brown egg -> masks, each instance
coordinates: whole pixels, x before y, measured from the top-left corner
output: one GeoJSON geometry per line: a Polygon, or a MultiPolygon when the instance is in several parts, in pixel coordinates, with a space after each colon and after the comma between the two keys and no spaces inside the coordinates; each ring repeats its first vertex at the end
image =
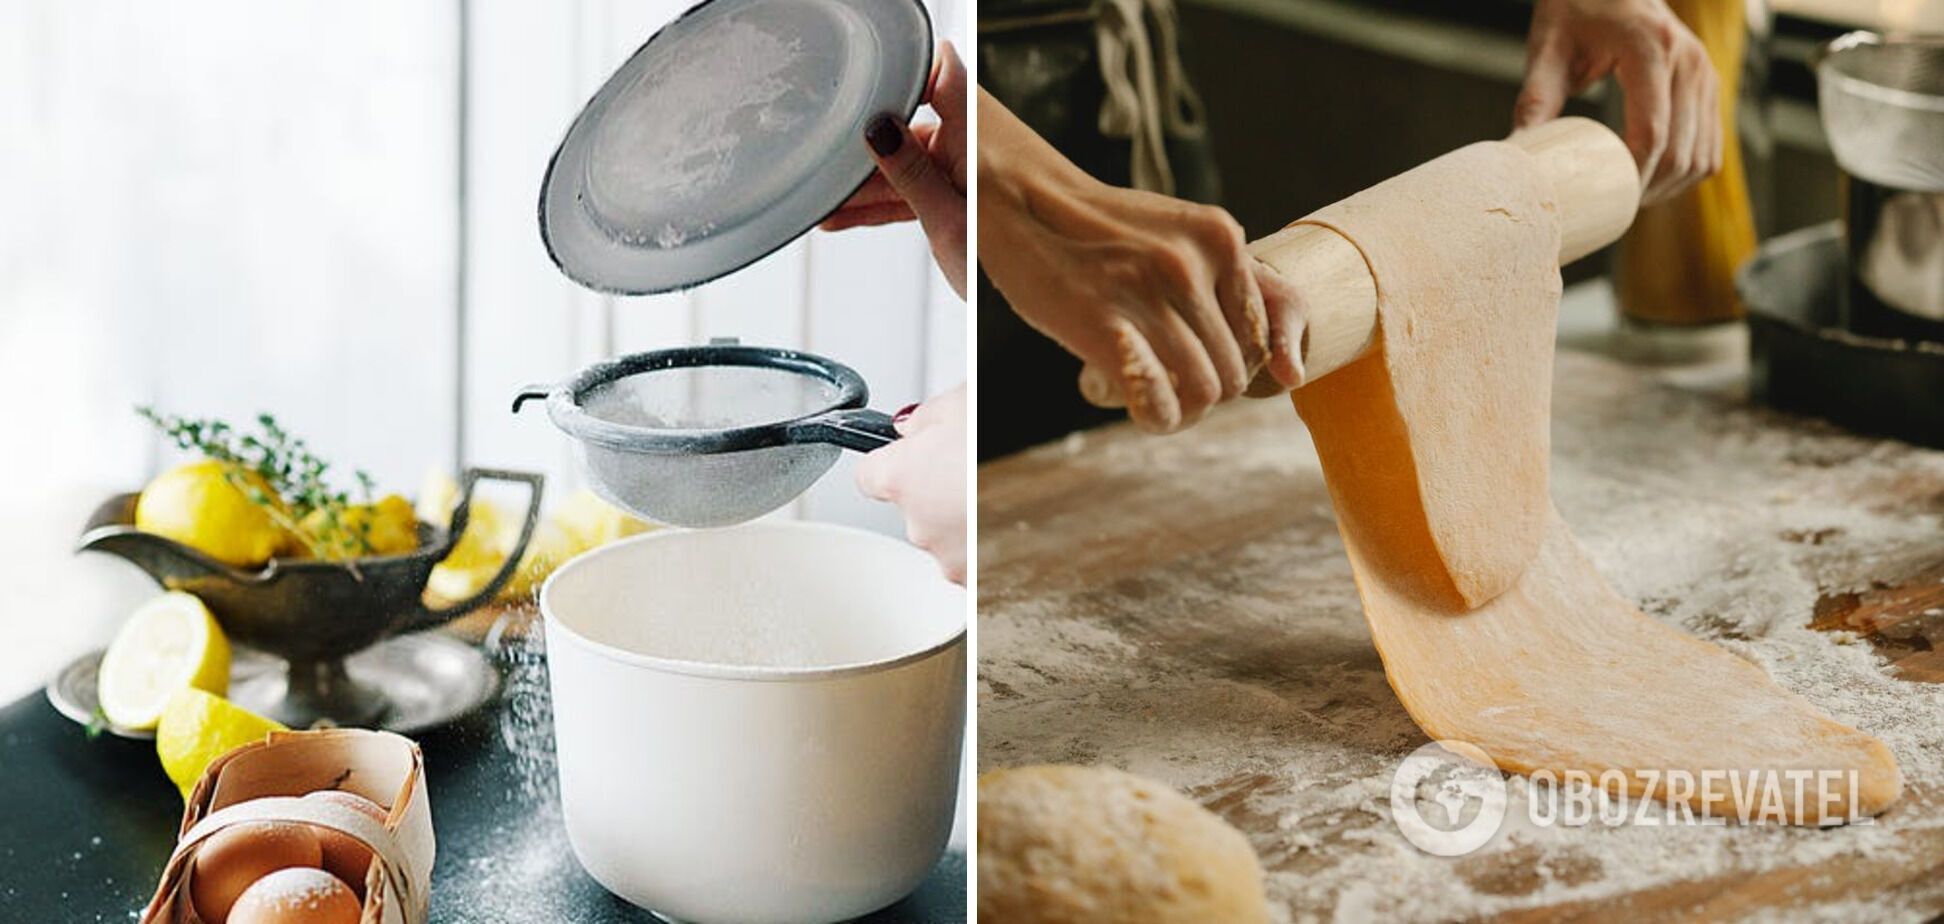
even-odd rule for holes
{"type": "Polygon", "coordinates": [[[311,868],[289,868],[272,873],[258,880],[239,897],[226,924],[358,924],[361,914],[360,902],[348,885],[328,872],[311,868]]]}
{"type": "MultiPolygon", "coordinates": [[[[322,852],[321,867],[349,885],[360,900],[364,897],[365,880],[374,855],[364,843],[349,835],[331,829],[316,827],[316,831],[322,852]]],[[[340,790],[320,790],[308,794],[305,798],[332,802],[361,812],[383,825],[388,811],[376,803],[361,796],[340,790]]]]}
{"type": "Polygon", "coordinates": [[[207,924],[226,924],[232,906],[250,885],[270,872],[292,867],[317,867],[323,858],[319,840],[311,827],[302,823],[262,822],[229,827],[209,837],[196,851],[191,879],[191,899],[197,913],[207,924]]]}

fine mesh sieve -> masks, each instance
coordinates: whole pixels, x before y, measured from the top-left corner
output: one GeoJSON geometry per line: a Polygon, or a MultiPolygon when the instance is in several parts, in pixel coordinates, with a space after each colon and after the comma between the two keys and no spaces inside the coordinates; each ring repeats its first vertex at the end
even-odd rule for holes
{"type": "Polygon", "coordinates": [[[678,526],[709,527],[737,524],[783,506],[808,488],[833,465],[844,448],[867,452],[898,438],[890,416],[864,407],[869,395],[863,379],[851,368],[814,354],[716,341],[708,345],[632,354],[591,366],[563,385],[527,387],[514,399],[515,413],[530,399],[544,399],[552,423],[575,440],[575,454],[592,490],[610,502],[644,519],[678,526]]]}
{"type": "Polygon", "coordinates": [[[1812,62],[1819,82],[1819,105],[1825,131],[1836,160],[1845,171],[1881,185],[1908,191],[1944,192],[1944,37],[1886,38],[1865,31],[1844,35],[1822,47],[1812,62]]]}
{"type": "Polygon", "coordinates": [[[1820,110],[1831,150],[1847,177],[1843,192],[1845,246],[1853,282],[1838,321],[1853,334],[1944,343],[1944,37],[1898,37],[1859,32],[1838,37],[1819,49],[1811,60],[1818,78],[1820,110]]]}

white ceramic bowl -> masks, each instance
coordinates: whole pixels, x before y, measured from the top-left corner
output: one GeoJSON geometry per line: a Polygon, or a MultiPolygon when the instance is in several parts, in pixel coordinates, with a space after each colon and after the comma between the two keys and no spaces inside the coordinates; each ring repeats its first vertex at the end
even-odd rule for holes
{"type": "Polygon", "coordinates": [[[920,883],[942,854],[953,820],[963,737],[966,674],[964,596],[922,552],[878,534],[824,524],[765,522],[725,529],[655,532],[597,549],[565,564],[542,588],[563,812],[572,847],[581,865],[609,891],[665,917],[702,924],[810,924],[848,919],[893,903],[920,883]]]}

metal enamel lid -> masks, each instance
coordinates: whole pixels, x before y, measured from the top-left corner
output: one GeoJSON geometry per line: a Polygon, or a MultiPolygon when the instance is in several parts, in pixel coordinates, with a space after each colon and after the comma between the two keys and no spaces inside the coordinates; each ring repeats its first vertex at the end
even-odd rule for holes
{"type": "Polygon", "coordinates": [[[707,0],[659,30],[611,76],[576,118],[550,162],[540,198],[539,223],[549,255],[565,274],[587,288],[622,294],[649,294],[691,287],[738,270],[799,237],[840,205],[874,170],[861,138],[868,120],[883,112],[909,117],[920,103],[931,65],[933,31],[919,0],[707,0]]]}

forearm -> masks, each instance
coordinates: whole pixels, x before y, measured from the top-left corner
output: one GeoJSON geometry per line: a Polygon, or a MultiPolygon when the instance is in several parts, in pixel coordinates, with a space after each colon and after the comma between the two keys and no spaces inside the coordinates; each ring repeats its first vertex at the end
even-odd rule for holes
{"type": "Polygon", "coordinates": [[[1033,198],[1058,184],[1090,179],[981,86],[977,91],[980,130],[978,168],[980,194],[978,201],[981,252],[1004,256],[997,251],[987,251],[988,245],[1002,249],[1019,234],[1022,223],[1031,219],[1033,198]]]}
{"type": "Polygon", "coordinates": [[[1063,290],[1060,278],[1072,270],[1071,231],[1072,219],[1089,188],[1102,185],[1075,165],[989,93],[979,87],[978,228],[979,263],[994,284],[1026,321],[1077,354],[1095,344],[1085,329],[1075,329],[1072,318],[1063,299],[1047,298],[1047,293],[1063,290]]]}
{"type": "MultiPolygon", "coordinates": [[[[1199,419],[1213,403],[1241,394],[1267,346],[1264,296],[1239,223],[1221,209],[1150,192],[1110,186],[1083,172],[987,93],[980,91],[979,242],[981,266],[1018,315],[1076,356],[1118,378],[1132,417],[1150,430],[1169,431],[1199,419]]],[[[1278,303],[1275,320],[1295,325],[1281,332],[1288,343],[1300,342],[1300,303],[1278,303]]],[[[1273,368],[1287,374],[1296,365],[1285,363],[1273,368]]]]}

